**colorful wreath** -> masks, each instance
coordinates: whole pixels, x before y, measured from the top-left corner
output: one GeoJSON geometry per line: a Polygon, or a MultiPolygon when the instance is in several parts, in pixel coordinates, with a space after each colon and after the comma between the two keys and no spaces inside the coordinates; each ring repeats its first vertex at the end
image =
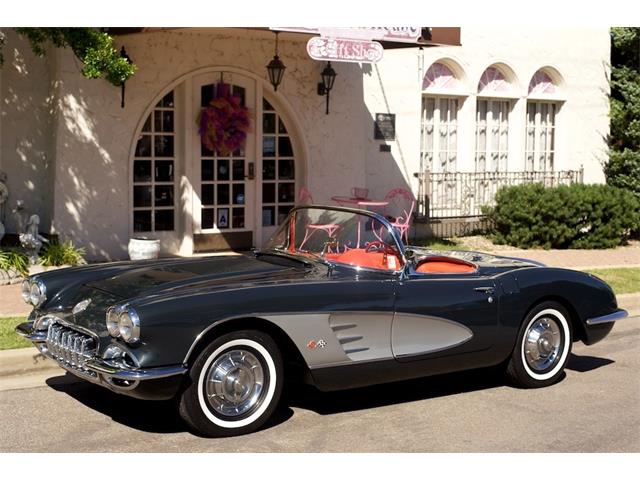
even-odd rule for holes
{"type": "Polygon", "coordinates": [[[218,84],[217,89],[218,95],[210,102],[210,106],[202,108],[197,119],[202,143],[207,149],[215,152],[220,155],[228,155],[232,152],[244,146],[247,134],[250,130],[250,118],[249,109],[241,104],[241,98],[231,94],[227,84],[218,84]]]}

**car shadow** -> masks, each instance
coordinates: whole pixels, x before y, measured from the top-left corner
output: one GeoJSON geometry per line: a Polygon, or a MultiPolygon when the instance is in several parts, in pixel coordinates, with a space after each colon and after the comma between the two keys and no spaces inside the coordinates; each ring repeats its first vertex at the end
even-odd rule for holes
{"type": "Polygon", "coordinates": [[[579,355],[572,353],[570,356],[566,366],[566,369],[582,373],[588,372],[611,364],[616,362],[610,359],[585,355],[579,355]]]}
{"type": "MultiPolygon", "coordinates": [[[[269,420],[260,430],[266,430],[286,422],[294,415],[292,408],[301,408],[325,415],[376,408],[391,405],[431,399],[463,393],[508,386],[502,369],[493,367],[403,381],[334,392],[323,392],[312,386],[302,385],[287,390],[286,399],[269,420]]],[[[50,377],[46,382],[52,389],[65,393],[89,408],[97,411],[128,427],[151,433],[170,433],[189,432],[197,436],[183,421],[179,415],[174,401],[145,401],[115,393],[97,385],[78,379],[69,373],[64,376],[50,377]]],[[[565,369],[583,373],[612,364],[610,359],[572,354],[565,369]]]]}
{"type": "MultiPolygon", "coordinates": [[[[115,393],[103,387],[81,380],[70,374],[50,378],[46,380],[47,385],[54,390],[65,393],[87,407],[109,417],[113,420],[125,426],[149,433],[172,433],[189,432],[196,435],[182,419],[178,413],[175,401],[154,401],[142,400],[115,393]]],[[[286,421],[293,415],[293,411],[287,407],[279,409],[260,430],[266,430],[286,421]]]]}
{"type": "Polygon", "coordinates": [[[354,411],[435,398],[473,391],[495,388],[506,385],[503,372],[496,368],[486,368],[398,382],[333,392],[323,392],[311,386],[305,386],[297,391],[290,394],[289,405],[310,410],[322,415],[326,415],[354,411]]]}

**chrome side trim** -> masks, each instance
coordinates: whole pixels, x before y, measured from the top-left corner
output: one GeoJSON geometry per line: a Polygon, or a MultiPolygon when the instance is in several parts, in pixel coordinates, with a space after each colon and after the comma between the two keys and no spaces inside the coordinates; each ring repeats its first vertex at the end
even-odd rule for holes
{"type": "Polygon", "coordinates": [[[607,315],[587,319],[586,322],[587,325],[596,325],[606,323],[614,322],[621,319],[628,317],[628,312],[622,309],[618,309],[617,311],[607,315]]]}
{"type": "Polygon", "coordinates": [[[145,370],[143,369],[129,369],[116,366],[100,359],[94,358],[86,362],[85,367],[86,368],[97,373],[108,375],[115,379],[126,380],[149,380],[169,377],[170,376],[185,374],[188,370],[183,366],[158,367],[145,370]]]}

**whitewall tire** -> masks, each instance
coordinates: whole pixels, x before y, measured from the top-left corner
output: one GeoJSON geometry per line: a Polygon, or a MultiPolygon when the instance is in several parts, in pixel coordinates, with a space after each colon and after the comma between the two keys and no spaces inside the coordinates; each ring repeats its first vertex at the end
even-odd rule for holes
{"type": "Polygon", "coordinates": [[[527,314],[520,328],[515,346],[509,361],[507,369],[507,374],[510,380],[517,386],[525,388],[535,388],[547,386],[556,382],[562,377],[564,369],[571,353],[572,341],[572,332],[570,316],[566,309],[560,304],[552,301],[540,303],[527,314]]]}
{"type": "Polygon", "coordinates": [[[179,409],[182,417],[192,428],[202,435],[215,437],[239,435],[249,433],[258,429],[271,417],[277,406],[282,392],[283,376],[283,364],[280,352],[272,338],[268,334],[253,330],[245,330],[222,335],[203,350],[194,363],[190,371],[190,383],[181,396],[179,409]]]}

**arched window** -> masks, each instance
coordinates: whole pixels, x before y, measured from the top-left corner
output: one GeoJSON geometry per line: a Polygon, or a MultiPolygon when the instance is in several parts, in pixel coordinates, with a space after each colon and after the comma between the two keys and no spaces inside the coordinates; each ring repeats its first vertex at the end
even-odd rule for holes
{"type": "Polygon", "coordinates": [[[560,90],[558,85],[544,69],[540,69],[532,76],[528,89],[526,129],[525,171],[554,171],[556,148],[556,116],[560,106],[560,90]]]}
{"type": "Polygon", "coordinates": [[[461,103],[462,84],[460,80],[448,66],[440,62],[436,62],[431,65],[424,76],[422,86],[423,90],[422,105],[421,140],[421,165],[423,170],[428,170],[433,172],[452,171],[456,169],[458,146],[458,115],[461,103]]]}
{"type": "Polygon", "coordinates": [[[160,100],[146,119],[136,145],[133,164],[133,232],[145,232],[173,231],[175,227],[175,133],[175,117],[174,94],[172,90],[160,100]]]}
{"type": "Polygon", "coordinates": [[[478,93],[476,116],[475,161],[475,171],[508,171],[508,160],[509,116],[514,102],[509,98],[515,96],[513,87],[503,72],[497,66],[490,66],[483,73],[479,80],[477,89],[478,93]]]}

